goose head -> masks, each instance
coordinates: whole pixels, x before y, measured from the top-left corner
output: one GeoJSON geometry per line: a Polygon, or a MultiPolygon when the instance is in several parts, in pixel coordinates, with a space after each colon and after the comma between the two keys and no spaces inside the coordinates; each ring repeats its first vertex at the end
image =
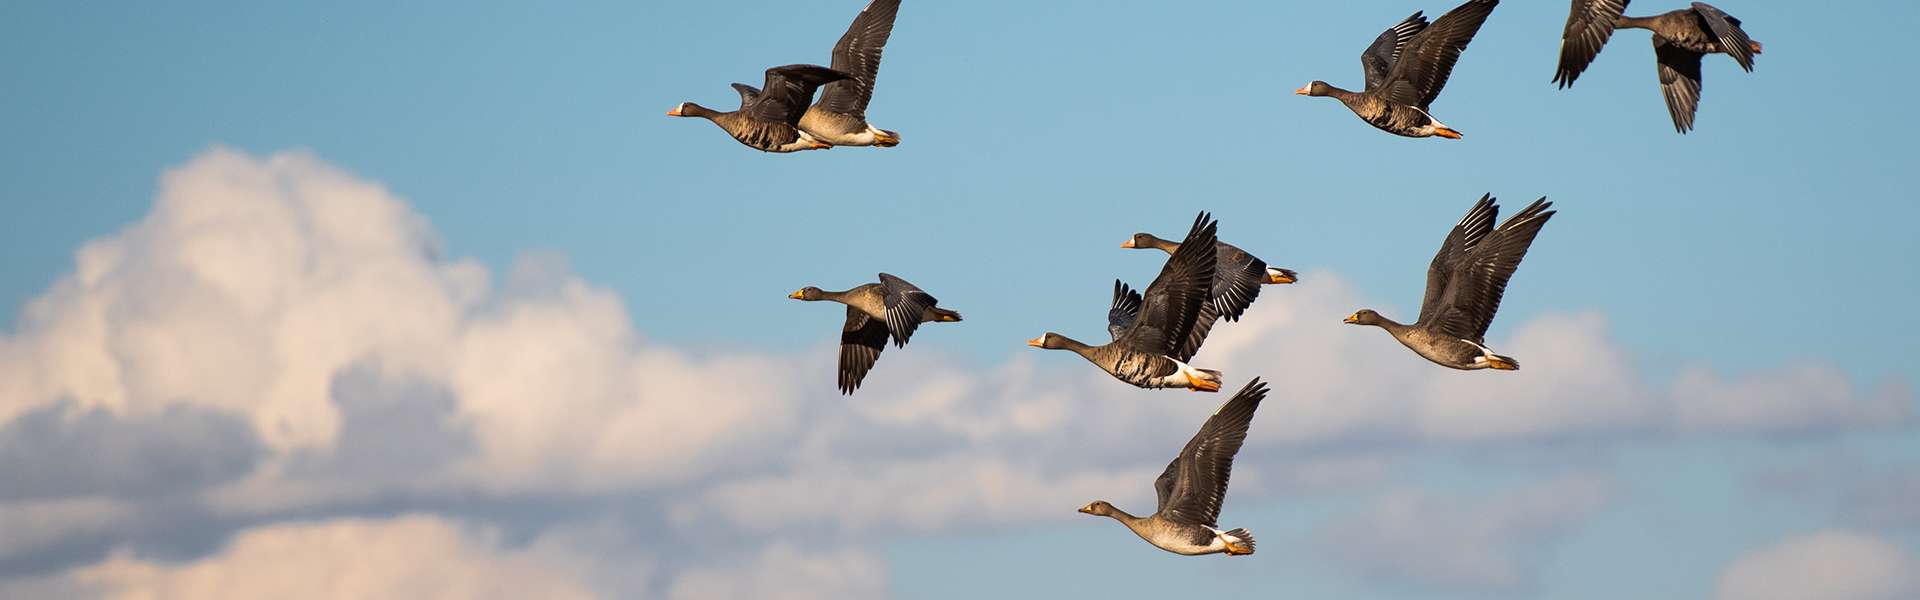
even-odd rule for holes
{"type": "Polygon", "coordinates": [[[1061,349],[1066,348],[1065,337],[1055,333],[1047,332],[1041,336],[1027,341],[1027,345],[1045,349],[1061,349]]]}
{"type": "Polygon", "coordinates": [[[1115,509],[1109,502],[1103,500],[1096,500],[1078,509],[1078,512],[1098,516],[1113,516],[1115,509]]]}
{"type": "Polygon", "coordinates": [[[807,286],[788,295],[790,299],[809,301],[817,301],[823,299],[824,293],[822,289],[814,286],[807,286]]]}
{"type": "Polygon", "coordinates": [[[1294,94],[1313,96],[1328,96],[1333,87],[1323,81],[1315,80],[1296,90],[1294,94]]]}
{"type": "Polygon", "coordinates": [[[1130,238],[1122,243],[1120,247],[1128,249],[1145,249],[1156,248],[1165,241],[1149,233],[1142,232],[1133,234],[1130,238]]]}
{"type": "Polygon", "coordinates": [[[682,117],[709,117],[717,112],[692,102],[684,102],[667,112],[667,116],[682,117]]]}

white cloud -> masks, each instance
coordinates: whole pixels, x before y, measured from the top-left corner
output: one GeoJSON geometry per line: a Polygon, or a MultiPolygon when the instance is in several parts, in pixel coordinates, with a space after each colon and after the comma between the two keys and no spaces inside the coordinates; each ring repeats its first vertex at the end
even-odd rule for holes
{"type": "Polygon", "coordinates": [[[1719,579],[1717,597],[1724,600],[1896,600],[1920,596],[1920,561],[1912,553],[1889,541],[1853,532],[1828,530],[1793,538],[1743,555],[1726,567],[1719,579]]]}
{"type": "Polygon", "coordinates": [[[73,581],[95,588],[101,597],[116,600],[147,600],[227,598],[272,598],[284,600],[355,598],[484,599],[552,598],[558,600],[597,597],[569,571],[528,552],[500,548],[498,535],[486,530],[470,530],[430,516],[411,516],[379,521],[347,519],[317,523],[279,524],[241,532],[219,553],[184,565],[170,565],[119,555],[73,574],[73,581]]]}
{"type": "MultiPolygon", "coordinates": [[[[184,496],[231,527],[323,512],[351,512],[398,498],[430,506],[472,499],[640,499],[669,513],[660,527],[696,558],[737,550],[726,540],[739,534],[918,532],[1078,517],[1070,510],[1093,498],[1151,506],[1151,479],[1223,397],[1132,390],[1072,358],[1026,351],[985,370],[954,366],[934,343],[889,355],[853,403],[833,393],[831,337],[807,352],[696,354],[646,340],[618,295],[574,276],[553,255],[532,255],[499,280],[473,260],[442,258],[430,226],[390,191],[298,151],[260,158],[217,148],[166,175],[151,215],[79,250],[72,272],[27,307],[12,335],[0,336],[0,427],[53,427],[17,439],[87,440],[81,432],[165,422],[171,411],[225,415],[252,434],[232,437],[250,453],[191,452],[175,463],[203,467],[184,496]],[[41,417],[68,405],[102,423],[54,423],[41,417]]],[[[1234,499],[1351,485],[1391,475],[1394,447],[1657,433],[1713,435],[1838,430],[1907,423],[1912,394],[1897,384],[1863,393],[1825,366],[1734,381],[1690,374],[1666,391],[1643,379],[1598,314],[1550,315],[1519,324],[1494,346],[1522,360],[1519,373],[1461,373],[1429,365],[1376,330],[1343,325],[1338,317],[1368,302],[1335,273],[1309,273],[1306,284],[1270,290],[1243,321],[1218,328],[1196,364],[1228,370],[1230,390],[1257,374],[1275,384],[1236,473],[1234,499]],[[1757,416],[1738,410],[1749,395],[1759,395],[1757,416]]],[[[0,496],[0,519],[81,500],[62,496],[123,493],[131,487],[77,478],[0,496]]],[[[1490,586],[1519,577],[1508,548],[1535,537],[1524,522],[1506,529],[1454,532],[1501,542],[1470,567],[1490,586]]],[[[815,566],[775,549],[757,561],[811,577],[869,570],[874,557],[853,552],[815,566]]],[[[708,590],[727,568],[714,562],[683,579],[665,571],[650,584],[708,590]]],[[[60,539],[51,530],[7,545],[16,556],[60,539]]],[[[1416,495],[1400,501],[1429,514],[1461,507],[1416,495]]],[[[125,573],[174,573],[172,568],[121,558],[125,573]]],[[[109,535],[133,516],[118,514],[83,532],[109,535]]],[[[58,472],[0,461],[23,472],[58,472]]]]}
{"type": "Polygon", "coordinates": [[[1698,367],[1683,372],[1673,384],[1675,423],[1682,431],[1749,431],[1789,434],[1852,428],[1872,428],[1910,421],[1914,411],[1914,395],[1905,384],[1887,383],[1870,390],[1860,390],[1850,379],[1830,365],[1799,364],[1732,382],[1698,367]]]}
{"type": "Polygon", "coordinates": [[[460,481],[500,491],[548,486],[596,489],[651,485],[704,472],[711,461],[786,419],[791,394],[774,383],[785,378],[737,376],[791,369],[770,359],[738,356],[699,361],[668,349],[642,346],[618,297],[563,273],[541,277],[518,272],[512,281],[547,285],[549,289],[492,289],[486,269],[470,260],[438,260],[427,224],[387,191],[299,152],[260,158],[217,149],[166,175],[152,214],[123,232],[87,245],[76,257],[77,268],[21,315],[18,335],[0,339],[0,374],[11,375],[0,399],[0,422],[63,400],[130,415],[158,414],[182,404],[243,414],[277,455],[329,450],[336,442],[342,417],[329,391],[336,375],[356,364],[437,383],[459,398],[455,418],[475,434],[480,455],[457,468],[460,481]]]}
{"type": "Polygon", "coordinates": [[[1571,532],[1613,501],[1617,494],[1615,484],[1608,477],[1587,475],[1561,478],[1509,490],[1485,499],[1462,499],[1415,489],[1396,490],[1382,495],[1369,506],[1326,523],[1317,532],[1316,539],[1330,549],[1340,563],[1365,576],[1394,584],[1421,587],[1441,587],[1488,592],[1520,591],[1533,584],[1534,570],[1542,562],[1541,549],[1552,541],[1571,532]]]}
{"type": "Polygon", "coordinates": [[[716,598],[778,598],[796,600],[859,600],[885,597],[888,589],[885,564],[873,555],[857,550],[846,549],[825,551],[815,548],[804,549],[789,543],[776,543],[766,547],[751,563],[722,569],[702,568],[691,570],[674,583],[668,596],[672,600],[694,600],[716,598]]]}

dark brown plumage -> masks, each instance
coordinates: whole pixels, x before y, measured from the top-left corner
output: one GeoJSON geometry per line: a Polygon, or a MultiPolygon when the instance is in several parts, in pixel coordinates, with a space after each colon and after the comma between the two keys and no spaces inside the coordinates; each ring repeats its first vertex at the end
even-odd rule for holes
{"type": "MultiPolygon", "coordinates": [[[[1140,299],[1137,316],[1113,342],[1099,346],[1090,346],[1051,331],[1030,341],[1029,345],[1042,348],[1071,350],[1120,380],[1142,388],[1182,387],[1200,391],[1218,391],[1219,372],[1188,366],[1179,355],[1209,297],[1215,262],[1213,247],[1218,226],[1205,212],[1199,214],[1182,244],[1182,248],[1171,256],[1140,299]]],[[[1117,284],[1115,294],[1123,294],[1125,288],[1117,284]]],[[[1111,332],[1113,313],[1109,310],[1111,332]]]]}
{"type": "MultiPolygon", "coordinates": [[[[1174,355],[1179,360],[1188,361],[1198,350],[1218,320],[1236,321],[1257,298],[1263,285],[1294,283],[1298,274],[1293,270],[1269,266],[1262,260],[1236,246],[1223,242],[1215,242],[1215,273],[1209,292],[1209,302],[1204,306],[1180,351],[1174,355]]],[[[1141,232],[1134,235],[1120,246],[1131,249],[1158,249],[1171,255],[1180,247],[1179,243],[1159,238],[1149,233],[1141,232]]],[[[1115,309],[1120,308],[1120,297],[1115,297],[1115,309]]],[[[1110,331],[1115,325],[1110,317],[1110,331]]],[[[1116,286],[1125,287],[1119,281],[1116,286]]]]}
{"type": "MultiPolygon", "coordinates": [[[[871,100],[881,57],[896,18],[900,0],[873,0],[856,18],[832,50],[832,69],[849,74],[852,78],[823,85],[819,100],[807,110],[797,123],[800,129],[832,145],[893,147],[899,144],[901,137],[895,132],[874,127],[866,121],[866,109],[871,100]]],[[[736,83],[733,87],[740,92],[744,100],[752,98],[759,90],[748,85],[736,83]]]]}
{"type": "Polygon", "coordinates": [[[1555,213],[1545,198],[1538,199],[1495,229],[1498,207],[1491,195],[1486,195],[1453,227],[1430,264],[1426,290],[1418,320],[1407,326],[1365,308],[1346,318],[1345,323],[1382,327],[1401,343],[1436,364],[1462,370],[1486,369],[1517,370],[1517,360],[1496,354],[1484,344],[1484,336],[1500,304],[1508,282],[1542,227],[1555,213]]]}
{"type": "Polygon", "coordinates": [[[821,92],[819,99],[800,120],[799,126],[815,136],[835,145],[892,147],[900,142],[898,133],[873,127],[866,121],[866,110],[872,98],[882,53],[889,39],[901,0],[873,0],[856,18],[832,50],[832,68],[851,75],[849,79],[827,84],[821,92]]]}
{"type": "Polygon", "coordinates": [[[1753,68],[1753,56],[1762,52],[1762,44],[1748,38],[1739,20],[1708,4],[1695,2],[1689,7],[1650,17],[1629,17],[1623,15],[1629,0],[1573,0],[1563,40],[1559,63],[1554,80],[1561,88],[1569,87],[1592,62],[1617,28],[1637,28],[1651,31],[1662,94],[1677,132],[1684,134],[1693,128],[1701,91],[1701,60],[1707,54],[1726,54],[1749,73],[1753,68]]]}
{"type": "Polygon", "coordinates": [[[691,102],[684,102],[666,114],[671,116],[704,118],[714,123],[742,144],[764,151],[779,153],[828,148],[832,146],[797,127],[804,108],[820,85],[850,78],[847,74],[821,66],[799,64],[771,68],[766,71],[763,91],[739,84],[733,84],[742,97],[741,108],[731,112],[718,112],[691,102]]]}
{"type": "Polygon", "coordinates": [[[1367,88],[1356,93],[1316,80],[1297,90],[1296,94],[1334,97],[1368,123],[1384,131],[1407,137],[1437,136],[1456,139],[1462,135],[1431,116],[1429,108],[1444,87],[1460,55],[1497,5],[1499,0],[1470,0],[1430,23],[1418,12],[1381,34],[1362,56],[1367,88]]]}
{"type": "Polygon", "coordinates": [[[887,273],[879,273],[880,282],[862,285],[845,291],[835,292],[809,286],[790,294],[788,298],[806,301],[832,301],[847,305],[847,314],[843,326],[838,365],[838,385],[843,394],[852,394],[876,362],[890,336],[897,347],[903,347],[922,322],[955,322],[963,320],[958,312],[937,307],[938,300],[909,282],[887,273]]]}
{"type": "Polygon", "coordinates": [[[1102,500],[1097,500],[1078,510],[1083,513],[1114,518],[1149,543],[1164,550],[1185,555],[1224,553],[1230,556],[1250,554],[1255,550],[1255,538],[1245,529],[1217,530],[1219,515],[1229,483],[1234,457],[1243,445],[1255,412],[1267,393],[1267,387],[1256,377],[1220,407],[1201,427],[1155,481],[1157,512],[1147,517],[1135,517],[1102,500]]]}

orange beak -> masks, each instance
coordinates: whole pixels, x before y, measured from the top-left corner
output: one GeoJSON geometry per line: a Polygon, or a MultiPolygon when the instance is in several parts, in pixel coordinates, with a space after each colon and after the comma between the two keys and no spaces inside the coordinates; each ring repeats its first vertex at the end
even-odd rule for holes
{"type": "Polygon", "coordinates": [[[1298,95],[1309,95],[1310,91],[1310,85],[1306,85],[1308,86],[1303,86],[1293,92],[1298,95]]]}
{"type": "Polygon", "coordinates": [[[1135,243],[1131,238],[1121,244],[1120,247],[1126,249],[1132,249],[1137,247],[1135,243]]]}
{"type": "Polygon", "coordinates": [[[1036,338],[1026,341],[1027,345],[1034,347],[1043,347],[1042,338],[1036,338]]]}
{"type": "Polygon", "coordinates": [[[676,106],[674,109],[672,109],[665,114],[668,116],[672,116],[676,117],[681,116],[681,112],[680,108],[676,106]]]}
{"type": "Polygon", "coordinates": [[[1358,318],[1357,313],[1353,315],[1350,315],[1343,320],[1344,323],[1349,324],[1353,324],[1358,322],[1358,318]]]}

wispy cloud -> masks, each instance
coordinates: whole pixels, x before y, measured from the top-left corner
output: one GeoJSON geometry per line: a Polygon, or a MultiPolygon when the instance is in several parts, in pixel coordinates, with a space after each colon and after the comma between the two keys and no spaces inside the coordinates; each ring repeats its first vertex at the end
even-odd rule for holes
{"type": "Polygon", "coordinates": [[[1390,491],[1360,510],[1336,517],[1317,530],[1317,540],[1360,574],[1395,584],[1422,589],[1445,588],[1485,593],[1522,591],[1533,585],[1533,573],[1544,560],[1541,550],[1558,538],[1569,534],[1614,500],[1619,493],[1613,480],[1600,475],[1574,475],[1506,490],[1485,498],[1456,498],[1412,488],[1390,491]]]}

